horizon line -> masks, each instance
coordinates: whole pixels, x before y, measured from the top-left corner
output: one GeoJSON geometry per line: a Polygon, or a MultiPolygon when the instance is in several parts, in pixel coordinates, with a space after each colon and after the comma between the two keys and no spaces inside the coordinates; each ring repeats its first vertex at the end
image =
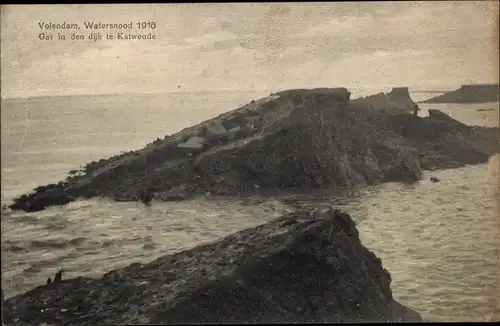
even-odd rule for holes
{"type": "Polygon", "coordinates": [[[228,92],[249,92],[270,91],[265,89],[263,90],[216,90],[184,91],[175,91],[147,92],[122,92],[100,93],[72,94],[66,94],[44,95],[15,96],[11,97],[0,97],[0,100],[10,100],[33,99],[49,98],[58,97],[78,97],[101,96],[108,96],[131,95],[154,95],[169,94],[192,93],[205,93],[228,92]]]}
{"type": "MultiPolygon", "coordinates": [[[[141,96],[141,95],[146,96],[166,94],[197,93],[209,93],[232,92],[269,92],[273,93],[291,89],[298,89],[298,87],[289,87],[287,88],[279,87],[276,89],[238,89],[239,90],[232,89],[210,90],[176,91],[178,90],[155,92],[121,92],[99,93],[75,94],[36,95],[22,96],[0,97],[0,101],[13,100],[34,99],[38,99],[60,97],[79,97],[102,96],[136,95],[141,96]]],[[[448,89],[443,92],[455,90],[463,86],[476,85],[499,85],[495,83],[478,83],[476,84],[466,84],[456,85],[449,88],[436,85],[420,86],[418,88],[414,86],[397,86],[393,85],[377,86],[371,85],[367,87],[363,87],[359,86],[355,87],[344,87],[348,90],[369,89],[379,89],[386,88],[390,89],[400,87],[408,87],[409,90],[417,88],[414,92],[437,92],[434,88],[440,88],[440,93],[444,89],[448,89]]],[[[334,88],[333,86],[326,88],[334,88]]],[[[315,89],[319,87],[311,87],[315,89]]]]}

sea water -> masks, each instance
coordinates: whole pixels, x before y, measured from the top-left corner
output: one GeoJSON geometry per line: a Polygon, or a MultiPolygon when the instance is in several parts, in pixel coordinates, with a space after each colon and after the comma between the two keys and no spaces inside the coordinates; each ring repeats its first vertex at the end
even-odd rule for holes
{"type": "MultiPolygon", "coordinates": [[[[498,302],[499,285],[498,260],[499,213],[497,205],[499,157],[494,157],[486,164],[426,173],[422,181],[412,185],[389,183],[367,188],[334,201],[357,220],[363,244],[378,255],[392,276],[392,289],[396,299],[420,312],[426,320],[445,321],[483,321],[488,319],[498,302]],[[429,181],[430,175],[440,178],[439,184],[429,181]]],[[[2,272],[2,287],[8,297],[42,284],[60,268],[66,269],[65,277],[99,276],[108,271],[135,262],[148,262],[162,255],[189,248],[206,241],[212,241],[239,230],[266,222],[293,209],[280,201],[259,199],[229,200],[202,198],[187,202],[155,202],[149,207],[133,202],[120,203],[97,199],[80,201],[34,213],[4,211],[1,218],[2,272]]],[[[70,170],[79,168],[88,162],[142,147],[157,139],[271,93],[272,92],[224,92],[52,97],[2,101],[1,127],[1,194],[2,204],[8,204],[11,199],[40,185],[63,180],[70,170]]],[[[498,125],[498,102],[469,105],[446,104],[420,105],[424,116],[428,108],[437,108],[468,124],[498,125]],[[490,108],[494,111],[476,111],[490,108]]],[[[411,94],[416,101],[436,94],[411,94]]]]}

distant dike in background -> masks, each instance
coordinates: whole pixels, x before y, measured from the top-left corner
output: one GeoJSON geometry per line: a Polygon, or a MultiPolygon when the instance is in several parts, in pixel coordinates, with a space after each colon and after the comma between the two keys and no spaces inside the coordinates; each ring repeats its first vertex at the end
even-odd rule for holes
{"type": "Polygon", "coordinates": [[[459,89],[425,100],[419,103],[466,103],[468,104],[477,103],[500,102],[500,84],[478,84],[476,85],[462,85],[459,89]]]}

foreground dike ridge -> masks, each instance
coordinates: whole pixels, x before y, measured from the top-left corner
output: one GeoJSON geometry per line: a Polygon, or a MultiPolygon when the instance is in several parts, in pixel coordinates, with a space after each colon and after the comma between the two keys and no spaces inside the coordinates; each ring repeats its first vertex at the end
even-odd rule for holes
{"type": "Polygon", "coordinates": [[[302,210],[288,214],[262,225],[237,232],[212,243],[200,245],[188,250],[161,257],[147,264],[135,263],[122,269],[112,271],[97,279],[79,277],[37,287],[26,293],[7,299],[3,307],[4,322],[8,325],[67,325],[220,323],[353,322],[422,321],[420,314],[398,303],[393,297],[390,286],[392,278],[375,254],[361,244],[355,224],[349,215],[329,207],[318,209],[302,210]]]}
{"type": "Polygon", "coordinates": [[[87,164],[83,170],[69,175],[65,181],[36,188],[33,192],[16,198],[9,207],[14,210],[38,211],[52,205],[63,205],[80,198],[104,197],[119,201],[182,200],[205,194],[232,196],[251,194],[271,195],[276,193],[299,190],[304,192],[318,188],[335,190],[392,181],[401,182],[414,182],[422,178],[422,170],[455,168],[470,164],[486,163],[491,155],[498,152],[498,128],[468,126],[455,120],[438,110],[430,110],[430,117],[420,118],[411,114],[417,105],[411,99],[407,88],[401,87],[388,92],[351,100],[349,91],[344,88],[299,89],[280,92],[258,100],[149,144],[145,148],[87,164]]]}

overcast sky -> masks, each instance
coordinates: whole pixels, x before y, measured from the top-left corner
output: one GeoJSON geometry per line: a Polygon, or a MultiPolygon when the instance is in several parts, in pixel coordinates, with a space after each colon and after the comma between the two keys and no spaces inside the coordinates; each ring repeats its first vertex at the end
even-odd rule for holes
{"type": "Polygon", "coordinates": [[[2,6],[1,21],[1,97],[16,97],[45,95],[230,90],[260,90],[319,86],[372,87],[401,85],[422,86],[459,85],[463,83],[498,82],[498,22],[499,6],[497,1],[457,2],[386,2],[305,4],[184,4],[106,5],[24,5],[2,6]],[[89,34],[84,29],[84,22],[121,23],[144,21],[156,21],[155,41],[102,40],[98,42],[88,41],[42,41],[38,39],[41,21],[48,23],[78,23],[81,27],[80,33],[89,34]]]}

